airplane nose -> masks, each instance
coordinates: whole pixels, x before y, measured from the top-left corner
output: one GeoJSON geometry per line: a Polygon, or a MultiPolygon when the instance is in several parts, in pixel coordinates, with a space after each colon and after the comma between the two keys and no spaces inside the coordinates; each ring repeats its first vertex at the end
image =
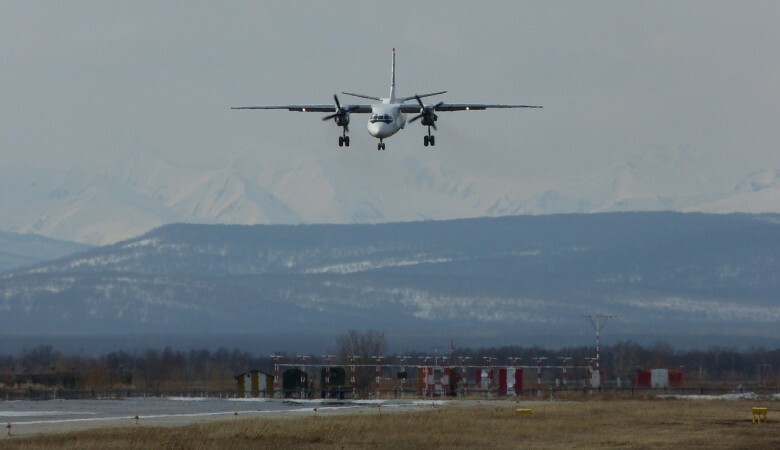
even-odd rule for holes
{"type": "Polygon", "coordinates": [[[368,123],[368,130],[371,135],[377,138],[386,138],[392,135],[391,128],[388,124],[381,122],[368,123]]]}

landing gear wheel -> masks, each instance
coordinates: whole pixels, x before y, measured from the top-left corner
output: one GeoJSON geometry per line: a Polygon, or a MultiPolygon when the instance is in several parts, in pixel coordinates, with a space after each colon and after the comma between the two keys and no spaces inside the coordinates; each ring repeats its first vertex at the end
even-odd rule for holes
{"type": "Polygon", "coordinates": [[[339,137],[338,143],[339,141],[339,147],[343,147],[345,143],[345,138],[343,137],[339,137]]]}
{"type": "Polygon", "coordinates": [[[348,147],[350,146],[350,140],[349,136],[345,136],[343,139],[344,141],[344,145],[348,147]]]}
{"type": "Polygon", "coordinates": [[[431,127],[429,124],[428,129],[428,133],[424,138],[424,146],[435,146],[435,138],[431,133],[431,127]]]}

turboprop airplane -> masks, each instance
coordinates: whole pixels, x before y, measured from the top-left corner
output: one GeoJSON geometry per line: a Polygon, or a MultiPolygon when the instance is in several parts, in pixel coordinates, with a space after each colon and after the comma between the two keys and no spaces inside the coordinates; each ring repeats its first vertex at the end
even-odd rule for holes
{"type": "Polygon", "coordinates": [[[334,93],[334,104],[308,104],[265,106],[250,106],[234,107],[230,109],[285,109],[290,111],[332,113],[322,118],[323,122],[332,119],[342,130],[342,136],[338,138],[339,147],[351,145],[348,134],[351,113],[371,113],[367,126],[370,135],[379,139],[377,150],[385,150],[384,140],[405,128],[407,114],[418,113],[407,122],[411,123],[419,120],[423,126],[427,126],[427,134],[423,139],[424,146],[435,146],[435,137],[431,133],[431,127],[436,131],[437,112],[454,111],[469,111],[491,109],[524,108],[542,108],[542,106],[469,103],[448,103],[424,104],[421,99],[427,97],[443,94],[448,91],[443,91],[400,98],[396,96],[395,81],[395,48],[392,53],[390,93],[388,98],[383,98],[346,92],[341,94],[372,100],[379,102],[374,104],[360,104],[342,105],[334,93]],[[416,100],[416,104],[405,104],[411,100],[416,100]]]}

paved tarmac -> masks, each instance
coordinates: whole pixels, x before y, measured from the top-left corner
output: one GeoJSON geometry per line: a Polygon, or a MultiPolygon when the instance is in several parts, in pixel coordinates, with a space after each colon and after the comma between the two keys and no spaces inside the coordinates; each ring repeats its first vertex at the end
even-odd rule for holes
{"type": "MultiPolygon", "coordinates": [[[[223,420],[235,417],[244,417],[327,414],[376,410],[380,407],[383,411],[410,410],[432,405],[433,401],[392,400],[358,401],[298,400],[264,399],[233,399],[186,397],[165,397],[161,398],[138,398],[91,400],[7,401],[0,401],[0,421],[5,429],[3,435],[7,434],[9,423],[12,436],[26,436],[45,433],[73,431],[106,426],[121,426],[137,424],[171,426],[177,426],[210,420],[223,420]]],[[[437,400],[436,404],[444,403],[437,400]]]]}

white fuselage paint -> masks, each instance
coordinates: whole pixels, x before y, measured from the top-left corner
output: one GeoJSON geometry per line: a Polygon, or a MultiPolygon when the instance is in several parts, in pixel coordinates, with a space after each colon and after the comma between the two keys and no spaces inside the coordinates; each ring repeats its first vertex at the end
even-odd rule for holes
{"type": "MultiPolygon", "coordinates": [[[[372,113],[367,124],[367,128],[370,135],[381,140],[392,136],[405,127],[406,121],[406,115],[400,111],[400,104],[385,103],[372,105],[372,113]]],[[[390,99],[383,99],[384,102],[390,99]]]]}
{"type": "Polygon", "coordinates": [[[400,109],[401,105],[397,102],[395,92],[395,48],[393,48],[392,55],[391,70],[390,93],[390,97],[381,99],[382,103],[371,105],[372,113],[367,124],[367,128],[370,135],[381,140],[392,136],[405,127],[406,121],[406,114],[402,113],[400,109]]]}

